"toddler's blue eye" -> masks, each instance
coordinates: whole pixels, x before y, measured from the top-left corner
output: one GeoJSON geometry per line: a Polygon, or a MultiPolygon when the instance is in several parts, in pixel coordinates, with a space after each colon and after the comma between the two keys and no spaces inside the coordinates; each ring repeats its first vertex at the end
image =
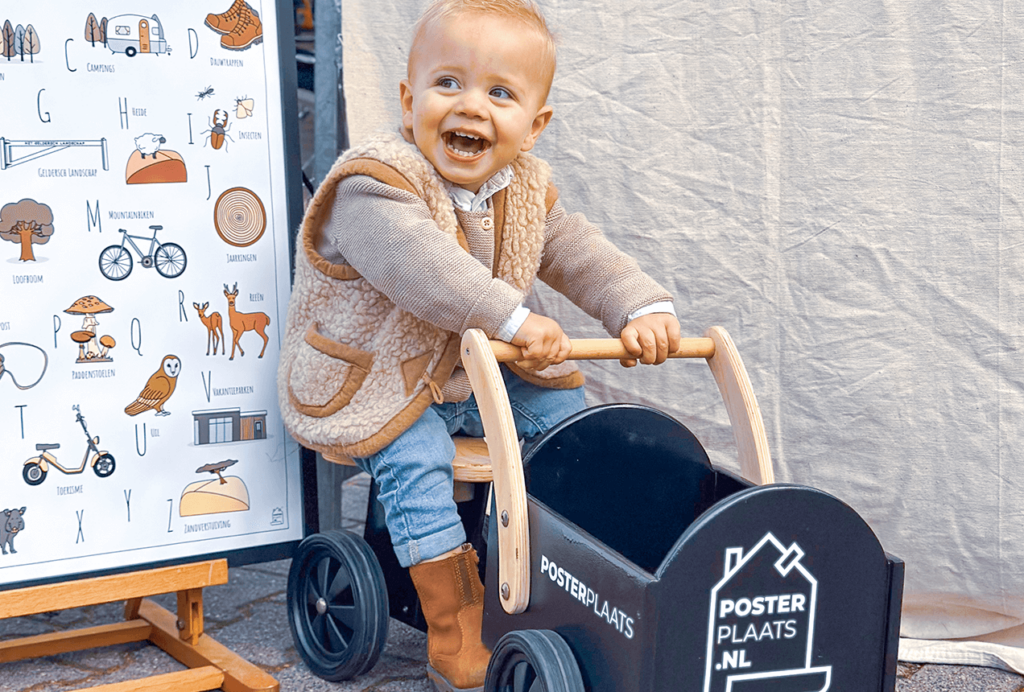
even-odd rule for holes
{"type": "Polygon", "coordinates": [[[448,89],[453,89],[458,87],[458,82],[454,78],[448,77],[442,77],[437,81],[438,86],[448,89]]]}
{"type": "Polygon", "coordinates": [[[496,87],[490,90],[490,94],[495,97],[500,99],[511,98],[512,96],[510,92],[506,89],[500,87],[496,87]]]}

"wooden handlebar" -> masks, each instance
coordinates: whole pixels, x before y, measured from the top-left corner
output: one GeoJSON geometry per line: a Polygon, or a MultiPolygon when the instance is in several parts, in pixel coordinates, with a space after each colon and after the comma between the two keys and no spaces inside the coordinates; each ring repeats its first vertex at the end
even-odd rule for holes
{"type": "MultiPolygon", "coordinates": [[[[587,360],[632,358],[619,339],[609,338],[605,339],[580,339],[570,340],[573,348],[567,360],[587,360]]],[[[679,350],[669,355],[670,358],[712,358],[715,354],[715,344],[712,338],[705,337],[698,338],[682,338],[679,350]]],[[[521,347],[497,340],[490,340],[490,346],[498,362],[513,362],[523,359],[521,347]]]]}
{"type": "MultiPolygon", "coordinates": [[[[531,585],[531,550],[527,499],[520,447],[514,419],[498,363],[522,360],[522,348],[500,341],[489,341],[482,331],[470,328],[462,337],[461,357],[478,405],[492,467],[494,505],[500,520],[497,525],[498,580],[492,588],[497,590],[502,610],[511,615],[523,612],[529,606],[531,585]]],[[[710,327],[705,337],[682,339],[679,350],[669,356],[675,358],[704,358],[708,363],[727,409],[736,442],[741,475],[755,483],[766,484],[774,482],[774,474],[761,414],[743,363],[728,333],[722,327],[710,327]]],[[[617,359],[630,357],[619,339],[573,339],[570,360],[591,359],[617,359]]]]}

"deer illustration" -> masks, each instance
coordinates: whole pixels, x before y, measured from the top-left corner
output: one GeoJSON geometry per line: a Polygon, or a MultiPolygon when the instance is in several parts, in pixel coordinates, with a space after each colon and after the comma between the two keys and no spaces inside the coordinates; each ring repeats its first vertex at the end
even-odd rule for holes
{"type": "Polygon", "coordinates": [[[208,301],[201,306],[194,302],[193,305],[197,311],[202,323],[206,326],[208,333],[207,355],[210,355],[210,345],[212,340],[213,348],[213,354],[216,355],[216,349],[220,343],[223,355],[225,352],[223,340],[222,317],[217,311],[208,316],[204,314],[209,305],[208,301]]]}
{"type": "Polygon", "coordinates": [[[247,331],[254,331],[262,337],[264,342],[261,352],[258,357],[262,359],[269,339],[263,330],[271,323],[268,314],[258,312],[252,313],[241,313],[236,311],[235,306],[236,299],[238,295],[237,281],[230,292],[224,283],[224,294],[228,302],[229,323],[233,334],[232,352],[229,360],[233,359],[236,345],[241,356],[245,356],[239,341],[243,333],[247,331]]]}

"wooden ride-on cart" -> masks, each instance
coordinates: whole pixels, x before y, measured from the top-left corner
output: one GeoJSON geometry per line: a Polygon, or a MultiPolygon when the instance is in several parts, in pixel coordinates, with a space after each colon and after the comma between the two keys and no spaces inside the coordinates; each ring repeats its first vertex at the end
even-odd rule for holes
{"type": "MultiPolygon", "coordinates": [[[[761,416],[740,357],[726,331],[715,327],[704,338],[686,339],[674,357],[706,358],[723,396],[737,443],[742,478],[712,467],[702,445],[682,424],[653,408],[624,404],[593,407],[567,419],[541,438],[523,460],[497,362],[517,360],[520,350],[469,330],[462,341],[462,357],[481,411],[491,464],[474,441],[456,438],[456,498],[466,529],[485,566],[484,642],[493,650],[484,692],[691,692],[893,692],[904,572],[902,561],[885,553],[869,527],[850,507],[821,490],[775,483],[761,416]]],[[[364,539],[340,530],[304,539],[293,560],[288,587],[289,622],[298,651],[315,674],[330,680],[346,680],[374,666],[387,638],[388,615],[426,630],[411,580],[395,559],[372,482],[364,539]]],[[[572,358],[619,358],[626,353],[617,340],[574,340],[572,358]]]]}

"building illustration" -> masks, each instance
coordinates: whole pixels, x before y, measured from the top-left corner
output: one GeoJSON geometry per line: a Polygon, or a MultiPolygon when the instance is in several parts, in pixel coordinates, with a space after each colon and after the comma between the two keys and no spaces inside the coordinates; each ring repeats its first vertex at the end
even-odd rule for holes
{"type": "Polygon", "coordinates": [[[263,410],[259,411],[241,412],[240,407],[192,411],[194,422],[194,445],[200,445],[266,439],[266,420],[267,412],[263,410]]]}
{"type": "Polygon", "coordinates": [[[801,563],[805,551],[795,542],[787,548],[769,531],[749,551],[736,547],[725,548],[724,575],[711,590],[710,601],[704,692],[738,692],[763,689],[770,681],[772,690],[793,690],[827,692],[831,683],[831,666],[812,666],[818,582],[801,563]]]}

